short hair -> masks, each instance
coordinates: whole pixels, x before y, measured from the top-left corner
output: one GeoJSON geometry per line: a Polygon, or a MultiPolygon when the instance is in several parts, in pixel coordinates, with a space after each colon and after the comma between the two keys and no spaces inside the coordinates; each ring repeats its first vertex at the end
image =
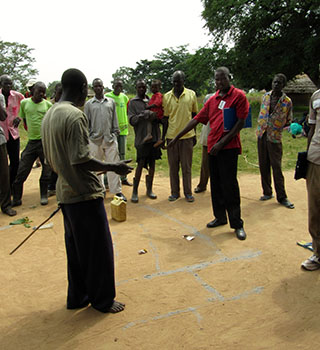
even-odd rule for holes
{"type": "Polygon", "coordinates": [[[161,86],[161,81],[159,79],[155,79],[151,81],[151,84],[157,84],[160,88],[161,86]]]}
{"type": "Polygon", "coordinates": [[[11,77],[7,74],[4,74],[0,76],[0,85],[2,83],[4,79],[10,79],[11,81],[11,77]]]}
{"type": "Polygon", "coordinates": [[[229,77],[230,80],[232,77],[230,71],[227,67],[221,66],[222,67],[218,67],[215,71],[215,73],[219,73],[219,72],[224,74],[225,75],[229,77]]]}
{"type": "Polygon", "coordinates": [[[95,78],[92,82],[92,84],[93,86],[96,81],[101,81],[103,86],[103,82],[101,78],[95,78]]]}
{"type": "Polygon", "coordinates": [[[145,80],[140,78],[141,79],[136,80],[136,82],[135,86],[139,85],[138,84],[138,83],[143,82],[145,85],[146,83],[146,81],[145,80]]]}
{"type": "Polygon", "coordinates": [[[283,73],[279,73],[275,75],[274,78],[276,78],[276,77],[281,79],[283,83],[283,86],[285,86],[287,82],[287,78],[283,73]]]}
{"type": "Polygon", "coordinates": [[[55,91],[59,90],[57,89],[62,89],[62,85],[61,82],[59,82],[55,85],[54,90],[55,91]]]}
{"type": "Polygon", "coordinates": [[[87,80],[85,76],[80,70],[73,68],[66,70],[63,74],[61,80],[61,82],[63,89],[75,89],[80,88],[84,85],[82,84],[87,84],[87,80]]]}
{"type": "Polygon", "coordinates": [[[122,84],[123,84],[123,80],[120,78],[115,78],[112,83],[112,85],[116,85],[114,84],[119,82],[122,84]]]}
{"type": "Polygon", "coordinates": [[[179,70],[177,71],[175,71],[172,76],[172,80],[175,75],[180,75],[183,80],[185,80],[185,73],[183,71],[179,70]]]}
{"type": "Polygon", "coordinates": [[[34,86],[34,90],[35,89],[40,86],[44,86],[46,90],[46,86],[45,83],[41,81],[37,81],[34,85],[33,88],[34,86]]]}

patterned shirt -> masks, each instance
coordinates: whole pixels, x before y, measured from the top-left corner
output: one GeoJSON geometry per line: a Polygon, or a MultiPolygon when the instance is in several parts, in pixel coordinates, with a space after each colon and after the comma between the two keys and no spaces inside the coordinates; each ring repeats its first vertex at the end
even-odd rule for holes
{"type": "Polygon", "coordinates": [[[269,91],[263,96],[259,115],[258,120],[258,124],[256,134],[258,138],[261,138],[266,131],[267,133],[267,140],[274,143],[280,143],[282,138],[282,131],[284,127],[290,125],[292,118],[292,101],[284,92],[278,101],[272,113],[269,113],[271,100],[271,95],[272,91],[269,91]]]}

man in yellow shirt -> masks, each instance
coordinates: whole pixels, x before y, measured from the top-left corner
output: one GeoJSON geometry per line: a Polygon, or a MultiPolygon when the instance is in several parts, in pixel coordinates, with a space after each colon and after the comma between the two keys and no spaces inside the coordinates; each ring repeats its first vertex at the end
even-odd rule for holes
{"type": "MultiPolygon", "coordinates": [[[[197,101],[195,92],[184,87],[185,75],[182,71],[177,71],[172,75],[173,89],[165,94],[163,98],[164,117],[168,122],[168,127],[166,135],[168,143],[180,132],[197,113],[198,109],[197,101]]],[[[191,130],[180,139],[174,146],[167,150],[170,173],[170,178],[171,194],[168,198],[169,201],[176,201],[180,196],[180,181],[179,176],[180,162],[181,164],[184,194],[187,202],[193,202],[194,198],[192,194],[191,183],[191,175],[192,163],[193,147],[196,141],[195,131],[191,130]]]]}

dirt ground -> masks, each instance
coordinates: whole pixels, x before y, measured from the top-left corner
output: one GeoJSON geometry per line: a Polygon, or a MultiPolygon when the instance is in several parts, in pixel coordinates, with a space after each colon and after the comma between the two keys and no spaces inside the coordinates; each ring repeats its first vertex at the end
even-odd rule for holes
{"type": "MultiPolygon", "coordinates": [[[[62,215],[60,211],[51,221],[54,227],[39,231],[13,255],[8,255],[32,230],[19,225],[8,227],[9,222],[28,215],[34,227],[46,219],[56,207],[55,197],[50,197],[48,206],[40,206],[38,184],[40,169],[34,169],[26,183],[22,206],[18,208],[18,215],[12,219],[0,213],[0,261],[1,265],[0,312],[0,349],[212,349],[309,349],[319,344],[320,320],[320,273],[300,270],[300,263],[312,253],[296,244],[298,240],[310,241],[307,229],[307,210],[305,180],[293,181],[293,172],[285,173],[288,198],[295,203],[296,209],[290,210],[278,205],[275,199],[265,202],[257,200],[261,194],[259,176],[245,175],[239,177],[241,190],[242,212],[248,237],[246,241],[238,241],[228,225],[213,229],[206,229],[206,223],[213,219],[209,191],[197,195],[194,203],[187,203],[183,198],[175,202],[168,202],[169,178],[156,177],[154,190],[158,196],[157,201],[146,198],[144,182],[140,184],[140,200],[138,204],[127,203],[127,221],[119,223],[110,219],[111,194],[107,193],[105,204],[113,237],[116,263],[117,299],[127,304],[125,311],[118,314],[101,314],[90,307],[72,312],[65,308],[67,280],[62,215]],[[195,240],[187,241],[182,235],[195,235],[195,240]],[[138,255],[140,249],[147,249],[147,254],[138,255]]],[[[131,188],[124,187],[124,193],[130,199],[131,188]]],[[[197,183],[196,177],[193,181],[194,188],[197,183]]]]}

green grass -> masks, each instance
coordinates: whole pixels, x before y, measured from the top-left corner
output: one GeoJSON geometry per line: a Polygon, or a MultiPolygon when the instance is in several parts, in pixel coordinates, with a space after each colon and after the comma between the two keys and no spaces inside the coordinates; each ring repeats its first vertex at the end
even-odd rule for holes
{"type": "MultiPolygon", "coordinates": [[[[238,169],[238,173],[259,173],[257,150],[257,144],[255,132],[257,123],[257,118],[259,111],[261,98],[261,94],[256,93],[247,95],[252,108],[252,128],[244,129],[240,132],[242,145],[242,154],[239,158],[238,169]]],[[[293,139],[287,130],[283,130],[283,153],[282,166],[283,170],[289,170],[294,169],[296,162],[298,152],[301,151],[306,150],[307,140],[305,137],[293,139]]],[[[192,171],[193,177],[198,177],[200,173],[202,153],[202,146],[198,142],[193,151],[193,160],[192,171]]],[[[127,152],[126,157],[127,159],[131,158],[133,166],[135,164],[136,152],[134,145],[134,131],[131,125],[129,128],[129,134],[127,140],[127,152]]],[[[164,176],[168,176],[169,174],[167,156],[167,152],[162,150],[162,159],[157,161],[156,166],[156,172],[164,176]]],[[[304,112],[309,110],[307,106],[296,106],[294,109],[294,118],[300,118],[304,112]]],[[[20,122],[21,150],[23,150],[27,142],[27,134],[20,122]]],[[[200,123],[197,128],[197,139],[199,139],[202,126],[200,123]]],[[[202,106],[203,97],[198,97],[199,107],[200,109],[202,106]]]]}

